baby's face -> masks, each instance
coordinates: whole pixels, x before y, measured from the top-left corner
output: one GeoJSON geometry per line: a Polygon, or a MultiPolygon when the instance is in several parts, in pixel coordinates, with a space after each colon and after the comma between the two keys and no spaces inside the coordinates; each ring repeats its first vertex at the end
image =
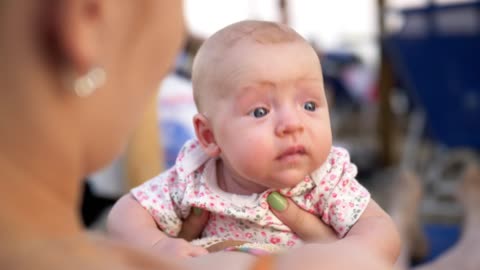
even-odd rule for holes
{"type": "Polygon", "coordinates": [[[219,76],[224,79],[223,98],[216,101],[210,101],[210,107],[215,109],[210,111],[209,116],[213,129],[213,133],[226,169],[237,178],[266,187],[281,188],[294,186],[324,162],[330,150],[332,141],[328,108],[323,86],[323,81],[320,64],[317,56],[309,45],[298,41],[276,44],[265,44],[247,43],[237,44],[227,58],[217,67],[219,76]]]}

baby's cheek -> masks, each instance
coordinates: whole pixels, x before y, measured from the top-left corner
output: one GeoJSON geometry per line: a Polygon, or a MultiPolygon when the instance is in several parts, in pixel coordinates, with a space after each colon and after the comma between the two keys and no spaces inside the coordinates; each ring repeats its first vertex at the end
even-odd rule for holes
{"type": "Polygon", "coordinates": [[[258,176],[267,169],[265,163],[267,159],[268,161],[267,155],[268,157],[268,151],[260,143],[256,143],[248,147],[239,147],[238,152],[238,159],[237,161],[240,166],[242,171],[247,174],[254,174],[258,176]]]}

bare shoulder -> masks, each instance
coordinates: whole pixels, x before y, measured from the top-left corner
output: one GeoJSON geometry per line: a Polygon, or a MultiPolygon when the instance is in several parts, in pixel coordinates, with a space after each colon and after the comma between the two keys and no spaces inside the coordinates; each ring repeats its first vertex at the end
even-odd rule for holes
{"type": "Polygon", "coordinates": [[[136,250],[126,247],[114,242],[98,237],[93,238],[84,235],[73,238],[59,239],[45,239],[22,241],[18,241],[9,245],[3,244],[2,252],[0,252],[0,269],[10,270],[31,269],[43,270],[62,269],[82,270],[99,269],[117,269],[121,270],[148,269],[179,269],[170,261],[162,261],[136,250]]]}

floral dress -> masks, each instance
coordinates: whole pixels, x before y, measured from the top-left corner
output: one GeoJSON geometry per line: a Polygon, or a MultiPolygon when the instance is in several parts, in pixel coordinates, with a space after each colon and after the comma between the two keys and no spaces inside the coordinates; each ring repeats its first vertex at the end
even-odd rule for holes
{"type": "MultiPolygon", "coordinates": [[[[136,199],[152,216],[162,231],[172,236],[176,236],[181,228],[182,222],[190,213],[192,207],[202,208],[210,212],[210,217],[201,237],[213,237],[225,240],[240,240],[257,243],[274,244],[286,247],[299,245],[301,240],[268,209],[267,196],[275,190],[271,189],[259,194],[253,194],[249,196],[232,194],[225,192],[218,187],[216,173],[216,159],[210,158],[202,149],[197,140],[190,140],[182,148],[177,158],[176,165],[158,176],[131,190],[131,193],[136,199]]],[[[284,196],[289,197],[302,208],[320,217],[322,221],[333,228],[339,237],[343,237],[355,223],[367,206],[370,199],[370,194],[355,178],[358,169],[350,161],[348,152],[344,149],[336,147],[332,147],[326,162],[319,168],[303,179],[296,187],[278,190],[284,196]]]]}

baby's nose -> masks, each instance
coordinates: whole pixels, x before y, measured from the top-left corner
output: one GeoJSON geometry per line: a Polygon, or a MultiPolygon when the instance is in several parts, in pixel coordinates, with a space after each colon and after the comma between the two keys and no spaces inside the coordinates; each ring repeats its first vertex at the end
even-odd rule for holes
{"type": "Polygon", "coordinates": [[[291,134],[296,134],[294,133],[302,132],[304,129],[303,123],[296,113],[288,113],[290,114],[285,114],[281,116],[276,126],[275,131],[276,135],[281,137],[284,136],[291,134]]]}

